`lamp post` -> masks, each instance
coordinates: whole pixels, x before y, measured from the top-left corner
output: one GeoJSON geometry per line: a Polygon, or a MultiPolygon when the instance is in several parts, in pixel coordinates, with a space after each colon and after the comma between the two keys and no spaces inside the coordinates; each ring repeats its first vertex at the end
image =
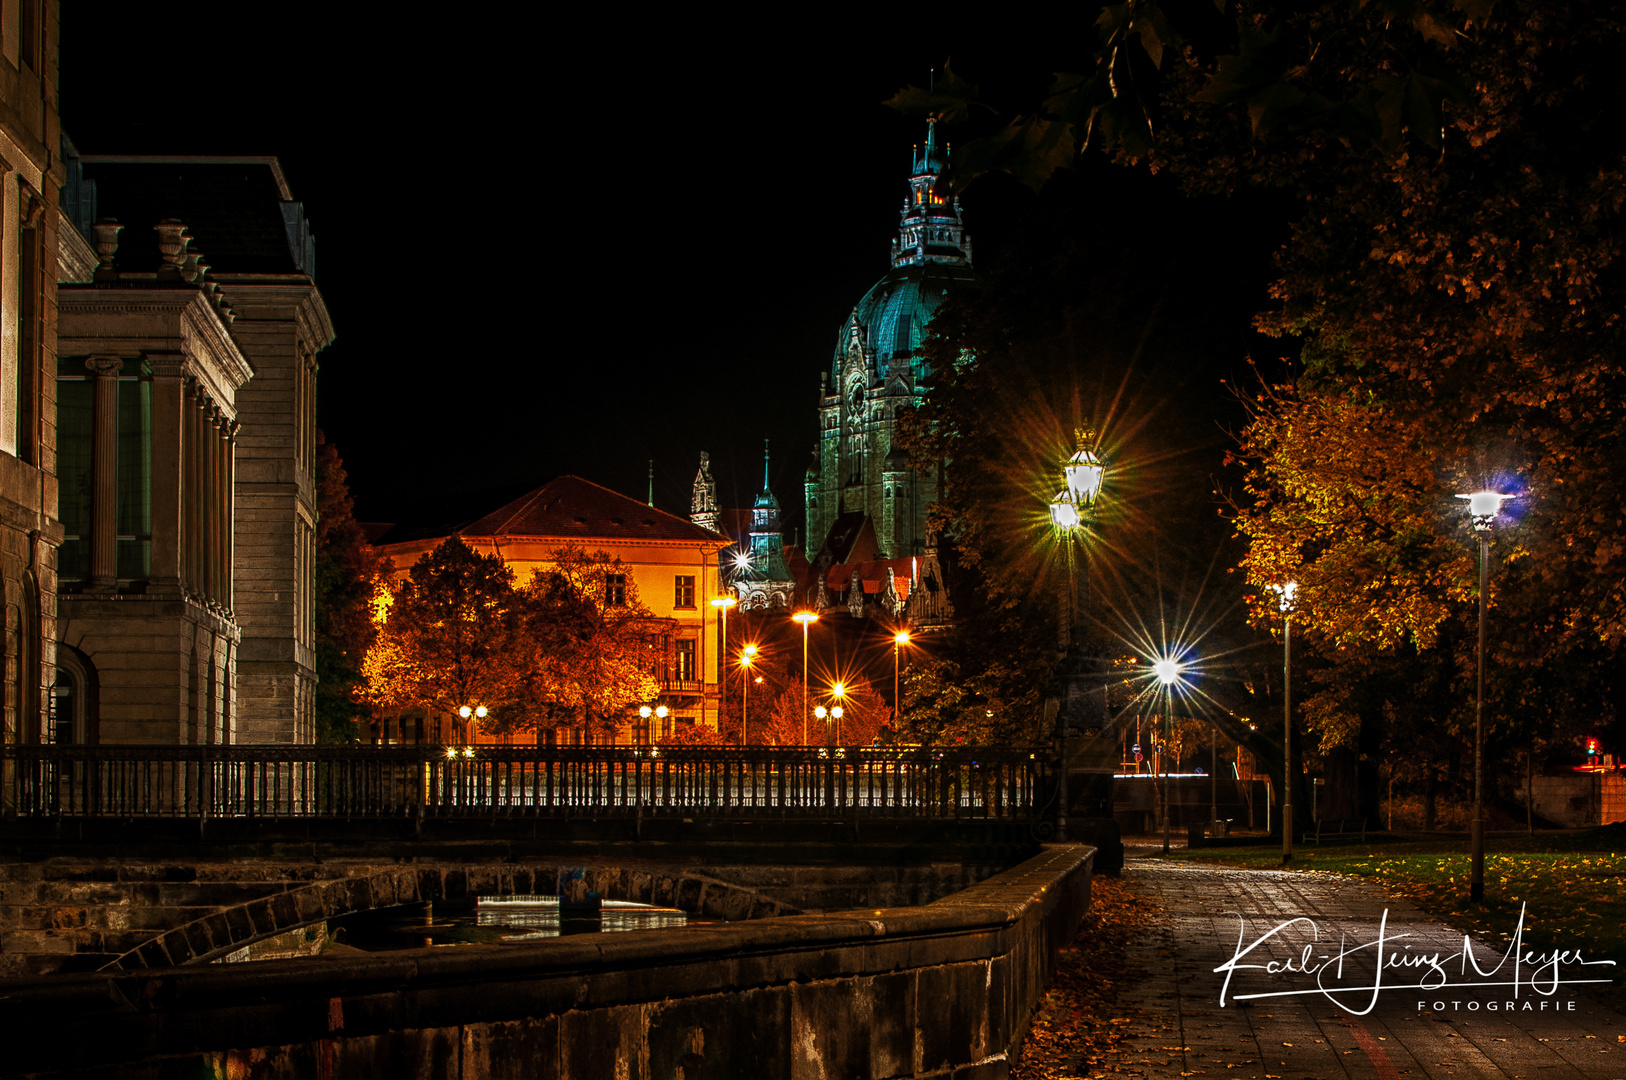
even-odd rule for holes
{"type": "Polygon", "coordinates": [[[648,722],[652,714],[663,722],[669,713],[668,707],[663,704],[652,707],[647,704],[639,708],[639,715],[645,721],[646,741],[653,742],[648,733],[648,722]]]}
{"type": "Polygon", "coordinates": [[[1293,776],[1291,749],[1291,721],[1292,709],[1291,686],[1291,614],[1294,608],[1297,588],[1296,582],[1289,581],[1268,587],[1278,597],[1278,608],[1283,617],[1284,638],[1284,784],[1282,805],[1283,847],[1282,862],[1286,864],[1292,860],[1293,812],[1292,806],[1293,776]]]}
{"type": "Polygon", "coordinates": [[[458,708],[458,714],[462,721],[462,732],[465,742],[470,741],[468,731],[468,720],[473,719],[484,719],[488,714],[488,708],[483,705],[473,706],[466,704],[458,708]]]}
{"type": "Polygon", "coordinates": [[[1484,823],[1483,800],[1484,771],[1483,752],[1483,720],[1486,620],[1488,581],[1488,545],[1492,529],[1502,501],[1512,497],[1488,491],[1456,496],[1468,501],[1472,527],[1480,539],[1479,608],[1477,656],[1477,678],[1474,753],[1474,796],[1471,834],[1470,901],[1482,901],[1484,884],[1484,823]]]}
{"type": "Polygon", "coordinates": [[[811,623],[816,622],[819,617],[816,612],[809,610],[799,610],[792,615],[793,621],[801,624],[803,633],[803,669],[802,690],[803,718],[802,745],[808,745],[808,629],[811,623]]]}
{"type": "MultiPolygon", "coordinates": [[[[717,722],[720,730],[724,694],[726,693],[727,619],[729,609],[737,605],[737,599],[731,596],[717,596],[708,601],[712,607],[719,610],[720,618],[720,645],[718,653],[719,696],[717,722]]],[[[703,719],[705,698],[704,691],[705,657],[702,653],[700,674],[702,695],[701,700],[701,711],[703,719]]]]}
{"type": "Polygon", "coordinates": [[[1169,801],[1168,778],[1169,771],[1168,748],[1172,730],[1172,686],[1180,677],[1183,665],[1171,658],[1162,658],[1153,663],[1153,670],[1164,690],[1165,702],[1162,758],[1163,774],[1163,854],[1170,854],[1171,805],[1169,801]]]}
{"type": "MultiPolygon", "coordinates": [[[[1105,469],[1101,459],[1086,443],[1094,440],[1094,433],[1081,429],[1075,432],[1077,449],[1062,467],[1066,487],[1049,502],[1052,524],[1066,540],[1068,557],[1069,605],[1067,615],[1068,639],[1067,657],[1075,668],[1078,662],[1077,651],[1081,646],[1077,633],[1078,607],[1077,575],[1073,567],[1073,545],[1076,535],[1094,521],[1093,507],[1102,485],[1105,469]]],[[[1058,709],[1056,738],[1060,763],[1058,771],[1058,811],[1055,837],[1058,842],[1067,842],[1068,776],[1067,740],[1068,702],[1067,686],[1064,682],[1061,705],[1058,709]]],[[[1074,672],[1070,669],[1063,678],[1070,680],[1074,672]]]]}
{"type": "Polygon", "coordinates": [[[731,596],[719,596],[710,600],[710,605],[720,610],[721,647],[719,651],[719,655],[726,657],[727,653],[727,618],[729,610],[738,605],[738,600],[731,596]]]}
{"type": "Polygon", "coordinates": [[[904,629],[895,633],[893,641],[894,647],[894,740],[901,727],[902,704],[900,693],[900,651],[902,646],[910,644],[912,640],[912,636],[909,630],[904,629]]]}
{"type": "Polygon", "coordinates": [[[845,687],[843,682],[834,682],[829,690],[834,702],[831,712],[831,716],[834,722],[832,726],[827,727],[827,744],[833,746],[840,741],[840,728],[839,723],[844,713],[842,703],[845,697],[845,687]]]}
{"type": "Polygon", "coordinates": [[[742,747],[748,744],[747,734],[748,708],[748,690],[751,679],[751,667],[758,652],[758,647],[753,644],[747,644],[742,651],[740,663],[742,670],[742,720],[741,743],[742,747]]]}

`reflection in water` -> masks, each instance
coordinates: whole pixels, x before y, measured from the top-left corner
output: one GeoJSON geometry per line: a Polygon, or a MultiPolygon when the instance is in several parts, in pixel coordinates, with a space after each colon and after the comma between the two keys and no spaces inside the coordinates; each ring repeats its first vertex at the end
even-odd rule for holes
{"type": "Polygon", "coordinates": [[[354,914],[332,920],[332,939],[338,947],[370,952],[477,943],[516,943],[574,934],[680,927],[688,925],[687,916],[681,910],[615,901],[603,901],[600,907],[561,905],[558,896],[516,896],[508,897],[479,897],[475,903],[458,906],[448,901],[354,914]]]}
{"type": "Polygon", "coordinates": [[[603,901],[597,910],[561,906],[557,896],[517,896],[513,897],[479,897],[474,922],[479,927],[522,931],[503,935],[503,940],[509,942],[544,938],[576,933],[613,932],[686,926],[687,915],[680,910],[618,901],[603,901]]]}

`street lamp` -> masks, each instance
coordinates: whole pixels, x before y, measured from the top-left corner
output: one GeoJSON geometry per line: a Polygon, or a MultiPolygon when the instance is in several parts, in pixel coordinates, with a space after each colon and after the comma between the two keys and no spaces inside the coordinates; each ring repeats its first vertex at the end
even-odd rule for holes
{"type": "Polygon", "coordinates": [[[833,728],[827,728],[827,744],[833,745],[840,740],[840,731],[839,722],[843,715],[842,703],[845,698],[845,685],[841,682],[834,682],[831,687],[830,693],[835,702],[831,710],[831,715],[835,722],[833,728]]]}
{"type": "Polygon", "coordinates": [[[803,733],[802,745],[808,745],[808,628],[811,623],[818,621],[818,614],[810,610],[799,610],[792,615],[793,620],[802,626],[803,636],[803,666],[802,695],[803,703],[803,733]]]}
{"type": "Polygon", "coordinates": [[[458,709],[458,714],[463,722],[462,728],[465,742],[469,741],[467,724],[471,718],[484,720],[488,714],[488,709],[485,705],[473,706],[465,704],[458,709]]]}
{"type": "Polygon", "coordinates": [[[754,644],[748,644],[743,648],[740,661],[740,665],[743,671],[742,678],[742,720],[741,743],[742,747],[747,745],[748,695],[748,690],[751,679],[751,667],[758,653],[758,647],[754,644]]]}
{"type": "Polygon", "coordinates": [[[719,651],[721,656],[727,656],[727,635],[726,624],[729,610],[738,605],[738,600],[731,596],[720,596],[710,600],[710,605],[720,610],[721,628],[721,647],[719,651]]]}
{"type": "Polygon", "coordinates": [[[1165,703],[1165,716],[1162,759],[1163,769],[1163,813],[1164,819],[1163,854],[1167,855],[1170,851],[1171,807],[1169,801],[1168,778],[1169,770],[1168,749],[1172,731],[1172,685],[1179,680],[1184,665],[1171,658],[1163,658],[1153,662],[1153,671],[1164,689],[1165,703]]]}
{"type": "Polygon", "coordinates": [[[893,641],[894,651],[894,741],[901,730],[902,705],[900,691],[900,651],[902,646],[910,644],[912,640],[911,633],[906,628],[895,633],[893,641]]]}
{"type": "MultiPolygon", "coordinates": [[[[1105,467],[1100,457],[1085,444],[1094,439],[1094,432],[1081,429],[1075,431],[1077,450],[1061,467],[1066,487],[1048,503],[1052,524],[1066,538],[1069,559],[1068,656],[1072,665],[1065,677],[1071,679],[1078,662],[1075,654],[1082,644],[1077,640],[1078,604],[1077,574],[1073,572],[1072,545],[1078,532],[1094,521],[1093,507],[1103,484],[1105,467]]],[[[1067,842],[1068,777],[1067,738],[1067,686],[1063,685],[1062,707],[1058,709],[1056,738],[1060,760],[1058,775],[1058,805],[1056,841],[1067,842]]]]}
{"type": "Polygon", "coordinates": [[[1284,637],[1284,782],[1282,810],[1283,836],[1283,864],[1289,863],[1292,858],[1293,813],[1292,808],[1293,774],[1291,751],[1291,654],[1290,637],[1291,615],[1295,605],[1297,584],[1291,580],[1283,583],[1267,586],[1278,597],[1278,608],[1283,617],[1284,637]]]}
{"type": "Polygon", "coordinates": [[[646,741],[655,741],[649,738],[649,727],[648,722],[652,714],[663,722],[669,714],[668,706],[661,704],[654,707],[645,704],[639,708],[639,715],[644,721],[646,741]]]}
{"type": "Polygon", "coordinates": [[[1456,496],[1467,501],[1473,530],[1480,536],[1479,605],[1476,707],[1474,753],[1474,797],[1471,835],[1470,901],[1482,901],[1484,886],[1483,725],[1485,651],[1488,578],[1488,546],[1491,532],[1502,501],[1514,497],[1487,491],[1456,496]]]}

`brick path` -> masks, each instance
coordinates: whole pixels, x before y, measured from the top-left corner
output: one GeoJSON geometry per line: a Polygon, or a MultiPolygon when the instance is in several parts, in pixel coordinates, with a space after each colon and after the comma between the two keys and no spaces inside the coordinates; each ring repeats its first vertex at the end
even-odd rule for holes
{"type": "MultiPolygon", "coordinates": [[[[1626,1018],[1563,986],[1551,999],[1521,988],[1519,1001],[1575,1002],[1575,1012],[1486,1012],[1483,1002],[1508,997],[1506,990],[1385,990],[1371,1014],[1355,1017],[1318,995],[1218,1005],[1223,975],[1212,970],[1233,957],[1238,939],[1237,911],[1246,917],[1249,943],[1286,919],[1312,916],[1322,932],[1320,949],[1336,948],[1340,933],[1361,944],[1374,940],[1382,911],[1388,907],[1388,934],[1406,933],[1413,947],[1459,954],[1463,937],[1372,884],[1332,876],[1226,868],[1135,857],[1132,850],[1125,879],[1163,905],[1168,920],[1131,949],[1131,959],[1151,974],[1120,997],[1126,1037],[1106,1063],[1122,1075],[1288,1078],[1400,1077],[1626,1078],[1626,1018]],[[1440,1013],[1418,1011],[1419,999],[1447,997],[1461,1003],[1440,1013]]],[[[1231,993],[1303,988],[1312,978],[1237,972],[1231,993]]],[[[1255,953],[1248,960],[1285,959],[1311,940],[1307,933],[1255,953]]],[[[1626,978],[1626,965],[1593,969],[1607,978],[1626,978]]],[[[1416,973],[1385,973],[1385,983],[1416,980],[1416,973]]],[[[1476,952],[1485,968],[1493,952],[1483,947],[1476,952]]]]}

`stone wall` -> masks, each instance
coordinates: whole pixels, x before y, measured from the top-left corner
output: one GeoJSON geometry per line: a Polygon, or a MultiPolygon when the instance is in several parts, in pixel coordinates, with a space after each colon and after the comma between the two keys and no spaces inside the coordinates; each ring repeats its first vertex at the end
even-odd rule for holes
{"type": "MultiPolygon", "coordinates": [[[[1626,821],[1626,775],[1619,772],[1593,772],[1554,776],[1536,776],[1533,780],[1534,797],[1532,808],[1535,814],[1563,827],[1582,828],[1626,821]]],[[[1521,775],[1517,785],[1518,798],[1524,799],[1525,783],[1521,775]]]]}
{"type": "Polygon", "coordinates": [[[0,996],[0,1024],[32,1034],[0,1058],[0,1075],[152,1077],[197,1073],[264,1077],[432,1075],[500,1077],[756,1078],[1006,1077],[1060,948],[1071,940],[1089,903],[1091,848],[1056,845],[1024,863],[934,904],[599,936],[575,936],[529,945],[415,950],[363,958],[333,957],[12,981],[0,996]]]}
{"type": "Polygon", "coordinates": [[[883,866],[693,864],[632,859],[536,859],[518,863],[474,865],[424,859],[408,865],[360,861],[196,860],[187,863],[57,858],[38,863],[0,864],[0,978],[106,968],[157,968],[216,960],[251,943],[351,912],[483,895],[559,895],[578,900],[593,892],[604,898],[677,908],[704,918],[735,921],[861,906],[884,907],[929,903],[993,874],[1002,864],[975,861],[883,866]]]}

